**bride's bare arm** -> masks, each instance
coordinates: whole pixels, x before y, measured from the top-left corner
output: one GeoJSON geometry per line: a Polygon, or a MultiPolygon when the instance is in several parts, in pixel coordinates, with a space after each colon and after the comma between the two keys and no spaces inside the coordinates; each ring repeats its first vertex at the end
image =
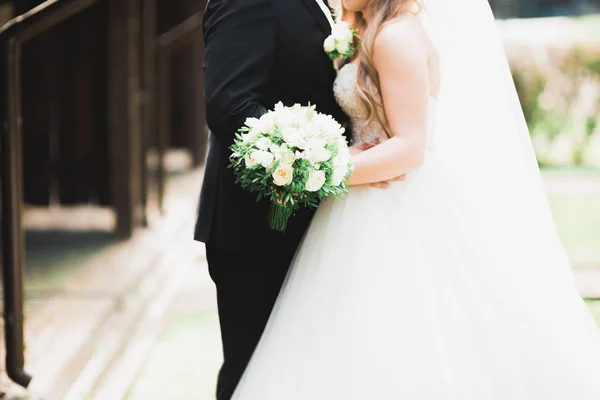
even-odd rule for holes
{"type": "Polygon", "coordinates": [[[359,185],[390,180],[418,168],[423,162],[426,140],[429,100],[429,90],[427,66],[427,55],[419,22],[411,18],[387,25],[376,38],[373,54],[375,66],[380,78],[382,99],[392,138],[378,145],[352,157],[355,170],[350,180],[350,185],[359,185]]]}

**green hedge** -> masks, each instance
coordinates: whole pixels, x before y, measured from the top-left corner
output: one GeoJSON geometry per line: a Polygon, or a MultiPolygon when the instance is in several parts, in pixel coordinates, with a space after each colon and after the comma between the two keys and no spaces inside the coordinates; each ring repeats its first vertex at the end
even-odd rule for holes
{"type": "Polygon", "coordinates": [[[542,166],[566,166],[579,165],[600,168],[600,46],[590,45],[585,46],[534,48],[530,46],[514,46],[507,49],[507,53],[522,106],[527,120],[539,161],[542,166]]]}

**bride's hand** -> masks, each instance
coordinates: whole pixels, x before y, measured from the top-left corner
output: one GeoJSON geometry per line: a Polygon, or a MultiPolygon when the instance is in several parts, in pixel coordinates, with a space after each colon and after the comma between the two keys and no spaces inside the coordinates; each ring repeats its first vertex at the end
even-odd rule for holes
{"type": "Polygon", "coordinates": [[[382,189],[387,189],[390,185],[391,183],[404,181],[406,177],[406,175],[402,175],[400,176],[388,181],[369,183],[371,184],[367,184],[352,186],[355,187],[370,187],[382,189]]]}
{"type": "Polygon", "coordinates": [[[387,189],[391,183],[395,182],[399,182],[405,180],[406,176],[407,175],[402,175],[400,176],[395,178],[391,180],[382,182],[377,182],[366,185],[368,186],[381,189],[387,189]]]}
{"type": "Polygon", "coordinates": [[[349,149],[350,153],[352,156],[357,155],[373,147],[375,147],[371,144],[365,143],[360,145],[350,146],[349,149]]]}

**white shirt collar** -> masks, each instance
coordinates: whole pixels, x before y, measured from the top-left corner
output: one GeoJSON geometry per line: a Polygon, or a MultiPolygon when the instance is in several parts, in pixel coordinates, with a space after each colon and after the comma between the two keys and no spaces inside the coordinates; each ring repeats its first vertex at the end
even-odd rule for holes
{"type": "Polygon", "coordinates": [[[333,19],[333,17],[329,8],[324,2],[324,0],[315,0],[318,4],[326,16],[332,28],[335,23],[333,19]]]}

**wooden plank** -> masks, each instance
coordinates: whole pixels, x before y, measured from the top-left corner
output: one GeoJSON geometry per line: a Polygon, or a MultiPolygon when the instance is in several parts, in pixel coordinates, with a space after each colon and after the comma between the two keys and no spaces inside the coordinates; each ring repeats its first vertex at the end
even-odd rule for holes
{"type": "Polygon", "coordinates": [[[58,94],[57,57],[55,57],[56,39],[54,31],[40,38],[36,38],[22,45],[22,78],[23,146],[24,200],[28,205],[45,206],[49,204],[51,188],[50,183],[55,174],[55,166],[51,157],[51,152],[54,148],[54,140],[57,129],[55,116],[58,105],[56,98],[58,94]]]}
{"type": "MultiPolygon", "coordinates": [[[[144,211],[142,223],[146,226],[148,225],[150,202],[152,197],[150,192],[151,186],[149,183],[150,175],[147,161],[151,148],[155,147],[158,123],[156,102],[157,90],[157,0],[140,0],[142,5],[142,59],[141,69],[142,103],[142,130],[141,134],[142,158],[141,178],[142,204],[144,211]]],[[[158,203],[154,206],[158,209],[158,203]]]]}
{"type": "Polygon", "coordinates": [[[3,3],[1,4],[0,5],[0,25],[4,25],[6,23],[11,19],[14,17],[14,8],[12,4],[3,3]]]}
{"type": "Polygon", "coordinates": [[[158,107],[157,112],[158,117],[157,152],[158,159],[157,172],[157,192],[159,211],[163,211],[163,204],[165,192],[166,180],[166,174],[164,162],[169,140],[171,136],[170,109],[171,111],[171,93],[170,82],[171,72],[170,53],[160,51],[158,55],[158,79],[157,102],[158,107]]]}
{"type": "MultiPolygon", "coordinates": [[[[168,143],[170,148],[184,148],[191,154],[194,166],[201,165],[204,160],[207,138],[204,112],[203,79],[202,65],[203,61],[203,44],[202,33],[198,28],[186,32],[169,46],[163,48],[165,52],[170,53],[170,64],[172,68],[170,75],[172,105],[170,111],[169,122],[171,126],[168,143]]],[[[169,32],[177,33],[178,27],[169,32]]],[[[200,14],[196,20],[201,20],[200,14]]]]}
{"type": "Polygon", "coordinates": [[[60,59],[62,63],[60,84],[62,96],[60,109],[59,167],[59,192],[61,204],[101,204],[109,192],[108,143],[106,132],[107,107],[106,92],[106,38],[105,29],[107,17],[106,3],[98,2],[60,25],[60,41],[62,48],[60,59]]]}
{"type": "Polygon", "coordinates": [[[109,0],[108,36],[109,50],[108,69],[109,73],[108,94],[110,164],[111,168],[114,205],[117,213],[117,234],[122,237],[130,237],[143,214],[141,196],[141,136],[140,83],[140,45],[141,11],[140,2],[136,0],[109,0]]]}

